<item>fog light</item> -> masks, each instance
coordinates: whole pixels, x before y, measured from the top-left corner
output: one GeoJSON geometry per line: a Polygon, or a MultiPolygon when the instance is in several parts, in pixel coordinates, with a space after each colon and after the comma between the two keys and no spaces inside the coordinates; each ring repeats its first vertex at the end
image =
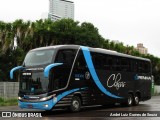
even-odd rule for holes
{"type": "Polygon", "coordinates": [[[48,106],[48,104],[44,104],[43,106],[47,108],[48,106]]]}

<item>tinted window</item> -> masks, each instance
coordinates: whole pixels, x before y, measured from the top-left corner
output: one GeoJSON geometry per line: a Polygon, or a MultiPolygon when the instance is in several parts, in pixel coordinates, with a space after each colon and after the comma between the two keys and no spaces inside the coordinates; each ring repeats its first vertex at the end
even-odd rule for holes
{"type": "Polygon", "coordinates": [[[72,65],[75,57],[76,51],[77,50],[60,50],[57,55],[55,62],[58,63],[63,63],[70,66],[72,65]]]}
{"type": "Polygon", "coordinates": [[[151,72],[151,68],[149,67],[151,67],[149,62],[145,61],[136,60],[138,61],[135,60],[131,62],[133,63],[132,64],[133,72],[144,73],[150,73],[151,72]]]}
{"type": "Polygon", "coordinates": [[[122,58],[121,61],[121,71],[129,71],[130,73],[131,69],[131,66],[130,59],[124,58],[122,58]]]}
{"type": "Polygon", "coordinates": [[[93,53],[92,54],[92,60],[95,68],[98,69],[103,69],[106,67],[104,66],[106,62],[105,56],[103,54],[93,53]]]}
{"type": "Polygon", "coordinates": [[[151,72],[150,67],[151,67],[149,62],[144,62],[144,72],[146,73],[150,73],[151,72]]]}
{"type": "Polygon", "coordinates": [[[137,61],[133,60],[131,61],[132,67],[131,71],[134,72],[138,72],[138,65],[137,61]]]}
{"type": "Polygon", "coordinates": [[[71,49],[62,49],[64,50],[59,50],[57,53],[56,60],[55,58],[55,63],[63,63],[63,65],[55,67],[56,68],[53,68],[51,72],[53,74],[50,74],[49,86],[49,90],[51,91],[56,90],[63,88],[67,85],[68,80],[71,70],[74,59],[76,55],[77,50],[71,49]]]}
{"type": "Polygon", "coordinates": [[[75,67],[79,69],[84,69],[86,66],[86,64],[84,56],[81,50],[80,50],[76,60],[75,67]]]}
{"type": "Polygon", "coordinates": [[[100,53],[92,52],[91,51],[92,59],[93,63],[95,68],[98,69],[108,70],[117,71],[135,72],[142,73],[149,73],[151,72],[151,68],[149,67],[151,67],[149,62],[140,60],[133,59],[119,56],[114,56],[100,53]]]}
{"type": "Polygon", "coordinates": [[[106,62],[104,64],[104,68],[107,70],[112,70],[113,68],[112,69],[113,65],[113,57],[109,56],[110,55],[105,55],[106,59],[106,62]]]}
{"type": "Polygon", "coordinates": [[[34,66],[48,64],[52,62],[52,59],[54,54],[54,50],[41,50],[37,51],[32,51],[27,54],[24,61],[24,65],[27,66],[34,66]]]}
{"type": "Polygon", "coordinates": [[[114,65],[115,63],[115,70],[117,71],[121,71],[121,61],[120,57],[116,57],[115,61],[114,65]]]}

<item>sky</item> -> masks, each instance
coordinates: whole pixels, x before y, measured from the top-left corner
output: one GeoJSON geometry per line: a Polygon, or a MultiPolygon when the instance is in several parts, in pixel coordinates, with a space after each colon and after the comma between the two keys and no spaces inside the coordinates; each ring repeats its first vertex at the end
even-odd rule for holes
{"type": "MultiPolygon", "coordinates": [[[[160,58],[160,0],[72,0],[75,5],[75,20],[81,22],[79,23],[86,22],[90,22],[94,24],[94,26],[98,28],[100,33],[104,38],[112,40],[117,40],[124,43],[124,45],[128,45],[136,47],[137,43],[142,43],[147,48],[149,53],[154,55],[160,58]]],[[[29,20],[34,21],[41,18],[42,13],[49,12],[49,0],[0,0],[0,20],[7,22],[12,22],[17,19],[29,20]]]]}

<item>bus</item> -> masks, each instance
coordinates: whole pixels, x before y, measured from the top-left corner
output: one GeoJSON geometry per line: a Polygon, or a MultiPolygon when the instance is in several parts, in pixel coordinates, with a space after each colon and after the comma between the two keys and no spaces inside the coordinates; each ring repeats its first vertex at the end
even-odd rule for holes
{"type": "Polygon", "coordinates": [[[29,51],[26,56],[22,65],[14,68],[10,72],[10,78],[13,79],[15,71],[19,71],[20,77],[19,83],[18,104],[20,108],[24,108],[44,110],[48,111],[57,108],[65,108],[69,109],[73,112],[78,112],[83,106],[102,105],[106,106],[112,104],[119,103],[127,106],[138,105],[140,101],[150,100],[151,96],[151,83],[152,79],[151,62],[149,59],[137,57],[116,52],[116,51],[107,50],[99,48],[93,48],[84,46],[74,45],[56,45],[52,46],[37,48],[29,51]]]}

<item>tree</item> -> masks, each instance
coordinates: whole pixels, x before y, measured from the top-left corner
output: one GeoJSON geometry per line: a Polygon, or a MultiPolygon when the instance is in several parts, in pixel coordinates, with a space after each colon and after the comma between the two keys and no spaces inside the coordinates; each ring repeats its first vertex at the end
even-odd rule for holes
{"type": "Polygon", "coordinates": [[[55,44],[75,44],[77,36],[78,36],[78,34],[80,27],[78,26],[79,22],[76,21],[76,22],[72,19],[61,19],[61,20],[54,22],[54,23],[52,27],[52,31],[55,36],[55,44]]]}
{"type": "Polygon", "coordinates": [[[104,38],[102,38],[102,37],[99,33],[97,28],[95,27],[94,26],[94,25],[90,23],[85,22],[81,24],[80,29],[77,35],[78,37],[77,41],[76,39],[76,44],[87,46],[96,47],[103,47],[103,44],[104,38]]]}
{"type": "Polygon", "coordinates": [[[3,80],[9,79],[9,73],[10,69],[14,67],[14,66],[21,65],[24,58],[24,57],[29,50],[34,48],[53,45],[64,44],[75,44],[102,48],[117,51],[122,53],[129,54],[135,56],[144,57],[150,59],[152,62],[152,69],[156,84],[160,84],[160,58],[154,56],[149,54],[148,55],[144,55],[140,54],[137,50],[135,50],[133,46],[124,46],[123,43],[116,43],[111,40],[107,39],[104,39],[99,33],[98,28],[95,27],[92,23],[86,22],[80,23],[71,19],[62,19],[54,22],[48,19],[44,20],[41,19],[34,22],[28,21],[24,21],[21,19],[17,20],[16,20],[12,23],[6,23],[2,21],[0,21],[0,81],[3,80]],[[18,42],[18,46],[16,50],[13,50],[13,40],[16,34],[18,42]]]}

